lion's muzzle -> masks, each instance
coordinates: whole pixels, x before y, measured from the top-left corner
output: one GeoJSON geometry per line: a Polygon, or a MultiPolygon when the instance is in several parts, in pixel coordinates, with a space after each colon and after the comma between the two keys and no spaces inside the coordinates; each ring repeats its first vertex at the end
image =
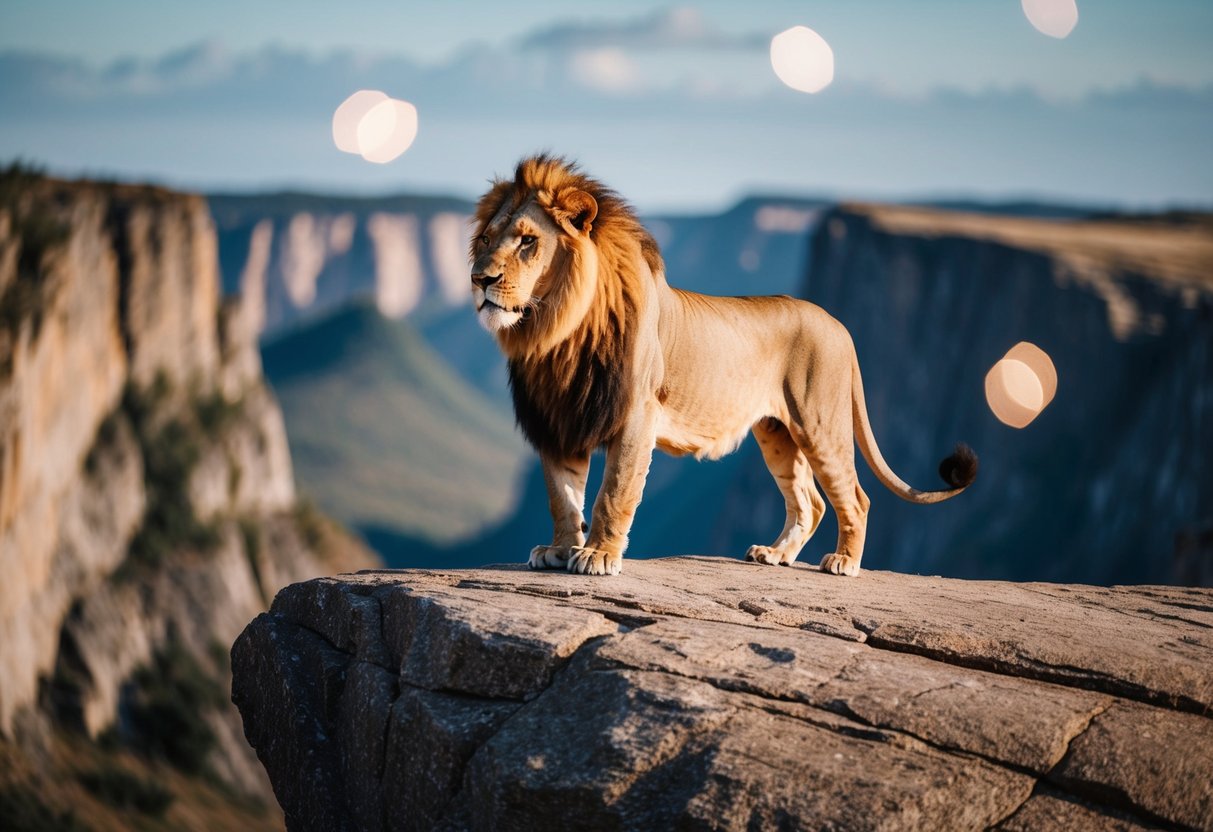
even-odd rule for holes
{"type": "Polygon", "coordinates": [[[491,275],[480,273],[473,273],[471,277],[472,283],[483,290],[486,290],[501,280],[503,274],[491,275]]]}

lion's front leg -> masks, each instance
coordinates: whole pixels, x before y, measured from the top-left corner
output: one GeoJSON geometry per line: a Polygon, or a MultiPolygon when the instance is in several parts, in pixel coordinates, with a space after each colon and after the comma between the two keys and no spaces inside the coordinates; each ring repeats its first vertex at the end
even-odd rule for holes
{"type": "Polygon", "coordinates": [[[583,512],[586,485],[589,469],[589,454],[562,459],[541,454],[541,461],[554,529],[552,545],[546,546],[537,546],[531,551],[528,564],[532,569],[565,568],[574,548],[584,545],[586,528],[583,512]]]}
{"type": "Polygon", "coordinates": [[[655,440],[655,419],[652,413],[647,412],[626,427],[620,436],[608,446],[603,482],[594,504],[589,540],[584,546],[574,547],[567,569],[574,572],[595,575],[614,575],[621,571],[623,554],[627,547],[628,535],[637,508],[640,502],[651,461],[655,440]]]}

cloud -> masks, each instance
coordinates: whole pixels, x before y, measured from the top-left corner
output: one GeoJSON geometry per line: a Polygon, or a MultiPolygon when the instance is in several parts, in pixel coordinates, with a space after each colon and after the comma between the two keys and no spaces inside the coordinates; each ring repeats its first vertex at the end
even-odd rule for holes
{"type": "Polygon", "coordinates": [[[521,40],[523,48],[538,48],[555,50],[601,48],[639,49],[766,50],[770,36],[759,33],[725,33],[708,21],[700,10],[690,7],[671,7],[643,17],[621,22],[607,21],[562,23],[537,31],[521,40]]]}
{"type": "Polygon", "coordinates": [[[697,13],[674,10],[623,24],[551,27],[514,42],[466,49],[441,65],[421,65],[404,57],[269,47],[236,53],[210,42],[193,44],[149,60],[119,60],[98,68],[71,57],[15,52],[0,53],[0,160],[23,155],[62,171],[88,171],[224,187],[329,182],[340,188],[382,186],[407,172],[407,187],[476,193],[491,172],[504,172],[520,154],[547,147],[579,157],[639,202],[764,189],[811,191],[819,188],[875,194],[933,191],[1065,193],[1079,198],[1209,202],[1213,186],[1204,176],[1207,139],[1213,132],[1213,87],[1188,87],[1148,81],[1064,100],[1047,98],[1028,86],[904,95],[842,78],[819,96],[802,96],[780,87],[763,51],[742,49],[745,38],[722,35],[697,13]],[[417,105],[420,124],[417,141],[397,167],[376,169],[334,151],[328,128],[333,111],[352,91],[377,88],[417,105]]]}
{"type": "Polygon", "coordinates": [[[623,50],[608,47],[581,50],[574,52],[570,60],[570,69],[575,80],[586,88],[612,94],[624,93],[636,90],[640,87],[640,74],[635,64],[623,50]]]}
{"type": "MultiPolygon", "coordinates": [[[[941,87],[925,95],[905,95],[845,79],[811,101],[780,88],[765,60],[746,59],[739,64],[684,55],[670,57],[601,44],[539,53],[514,47],[469,49],[442,66],[421,66],[399,56],[365,56],[347,50],[318,55],[304,50],[268,47],[235,55],[216,42],[196,43],[149,60],[119,60],[98,69],[73,58],[24,52],[0,52],[0,119],[20,121],[48,117],[207,114],[323,118],[355,88],[381,89],[418,105],[423,118],[474,112],[486,116],[519,117],[519,96],[578,94],[560,100],[565,115],[594,113],[620,116],[713,118],[726,106],[733,117],[780,123],[811,121],[872,112],[892,116],[956,111],[1034,114],[1123,109],[1199,113],[1213,105],[1213,86],[1191,87],[1143,79],[1125,88],[1093,91],[1073,100],[1051,100],[1027,86],[969,91],[941,87]]],[[[678,31],[685,42],[694,37],[704,40],[703,28],[689,20],[652,26],[644,31],[678,31]]]]}

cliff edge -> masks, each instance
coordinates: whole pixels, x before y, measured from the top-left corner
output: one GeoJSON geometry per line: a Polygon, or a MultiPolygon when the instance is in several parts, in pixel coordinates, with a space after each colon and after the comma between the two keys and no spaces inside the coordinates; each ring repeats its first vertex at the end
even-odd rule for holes
{"type": "Polygon", "coordinates": [[[255,310],[238,297],[221,297],[214,227],[203,199],[153,187],[51,179],[16,165],[0,169],[0,829],[274,829],[281,823],[268,809],[269,783],[240,734],[240,719],[227,701],[227,646],[282,586],[313,576],[374,565],[376,558],[296,495],[283,417],[260,371],[255,310]]]}
{"type": "Polygon", "coordinates": [[[461,571],[370,571],[293,584],[248,626],[232,648],[233,698],[292,829],[623,829],[704,828],[968,829],[1213,828],[1213,590],[1147,586],[1113,587],[968,581],[878,572],[845,581],[803,566],[783,570],[718,558],[628,560],[624,575],[606,581],[507,566],[461,571]]]}

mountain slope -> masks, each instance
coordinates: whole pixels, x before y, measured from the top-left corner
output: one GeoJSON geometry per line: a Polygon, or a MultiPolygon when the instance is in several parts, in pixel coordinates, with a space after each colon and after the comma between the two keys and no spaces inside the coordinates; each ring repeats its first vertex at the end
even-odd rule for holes
{"type": "MultiPolygon", "coordinates": [[[[360,530],[378,528],[435,541],[451,541],[471,535],[513,508],[524,445],[512,428],[512,417],[501,403],[493,403],[460,379],[407,323],[385,320],[372,305],[359,303],[266,344],[262,350],[265,372],[281,401],[300,487],[339,519],[360,530]]],[[[494,351],[483,354],[484,364],[502,361],[494,351]]]]}

